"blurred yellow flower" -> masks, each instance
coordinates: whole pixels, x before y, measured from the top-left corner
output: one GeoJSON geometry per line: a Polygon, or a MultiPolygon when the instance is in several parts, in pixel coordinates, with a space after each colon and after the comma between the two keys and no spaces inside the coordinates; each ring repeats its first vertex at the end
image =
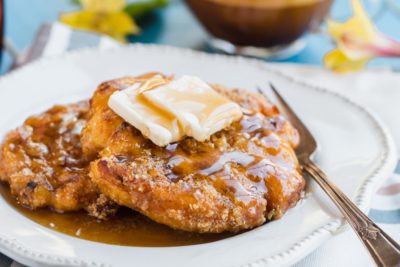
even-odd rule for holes
{"type": "Polygon", "coordinates": [[[135,22],[128,14],[123,11],[126,4],[126,0],[79,0],[82,6],[82,10],[74,12],[62,14],[60,17],[60,21],[77,29],[92,31],[108,35],[122,42],[126,41],[126,35],[138,33],[139,29],[135,22]]]}
{"type": "Polygon", "coordinates": [[[120,11],[124,8],[126,4],[126,0],[80,0],[81,6],[82,4],[83,9],[89,10],[95,12],[116,12],[120,11]]]}
{"type": "Polygon", "coordinates": [[[328,32],[337,44],[337,48],[327,53],[324,59],[325,66],[333,71],[342,72],[356,71],[361,69],[373,58],[379,56],[400,56],[400,43],[388,37],[377,31],[365,11],[360,1],[361,0],[352,0],[352,5],[354,14],[350,19],[343,23],[338,22],[331,20],[327,20],[328,32]]]}

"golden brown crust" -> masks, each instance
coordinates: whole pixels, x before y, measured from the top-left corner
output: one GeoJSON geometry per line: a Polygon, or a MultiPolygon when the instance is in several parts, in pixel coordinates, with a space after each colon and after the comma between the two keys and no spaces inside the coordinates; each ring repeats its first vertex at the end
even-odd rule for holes
{"type": "Polygon", "coordinates": [[[28,118],[23,125],[7,135],[1,149],[0,168],[0,179],[10,184],[11,191],[21,204],[32,209],[44,207],[49,207],[61,212],[83,209],[87,209],[94,217],[103,218],[115,212],[116,206],[111,200],[105,201],[98,190],[96,185],[92,183],[88,175],[88,168],[89,162],[82,154],[79,138],[81,130],[86,122],[89,106],[86,101],[67,106],[56,106],[39,115],[28,118]]]}
{"type": "Polygon", "coordinates": [[[149,168],[158,168],[148,165],[152,162],[138,160],[133,162],[128,166],[120,162],[114,156],[96,162],[92,169],[91,175],[103,192],[118,203],[139,211],[157,222],[168,225],[172,228],[200,232],[222,232],[228,230],[234,232],[245,229],[247,225],[253,226],[260,225],[265,221],[266,200],[261,196],[254,194],[254,198],[246,204],[238,205],[227,196],[218,191],[214,185],[205,179],[193,180],[181,180],[173,184],[164,178],[163,174],[148,174],[149,168]]]}
{"type": "Polygon", "coordinates": [[[1,149],[0,162],[0,180],[8,182],[13,193],[23,205],[31,208],[50,207],[60,211],[84,209],[97,218],[105,218],[115,212],[118,204],[126,206],[138,211],[158,222],[174,228],[190,231],[216,233],[226,231],[234,232],[259,226],[267,220],[279,217],[298,201],[305,184],[294,151],[299,141],[297,131],[279,114],[279,110],[261,95],[238,89],[230,90],[218,85],[213,85],[214,89],[239,104],[244,110],[243,118],[213,135],[206,142],[199,142],[191,138],[163,147],[156,146],[133,127],[126,123],[108,107],[108,100],[112,93],[154,76],[156,72],[138,77],[128,77],[106,82],[99,86],[91,100],[90,111],[86,102],[65,106],[57,106],[39,115],[28,118],[22,126],[8,135],[1,149]]]}
{"type": "MultiPolygon", "coordinates": [[[[200,232],[209,232],[236,231],[252,228],[262,224],[268,218],[278,218],[299,199],[305,183],[299,171],[297,160],[293,149],[299,142],[297,131],[284,119],[279,115],[279,111],[262,96],[242,90],[229,90],[219,86],[213,86],[217,90],[249,111],[242,120],[215,134],[207,142],[199,142],[189,137],[182,141],[164,148],[156,146],[131,126],[120,121],[118,126],[112,130],[108,128],[108,138],[102,139],[98,146],[92,146],[90,153],[94,154],[100,151],[100,159],[92,162],[90,176],[103,193],[119,204],[135,209],[156,221],[177,229],[200,232]],[[226,157],[230,158],[220,166],[215,163],[226,157]],[[217,171],[206,173],[216,166],[217,171]],[[251,163],[245,161],[251,157],[251,163]]],[[[109,111],[106,99],[92,104],[93,112],[87,126],[104,124],[111,125],[107,119],[109,111]]],[[[115,91],[115,86],[106,90],[103,84],[92,98],[97,99],[97,94],[106,95],[115,91]]],[[[81,140],[97,139],[86,131],[87,136],[81,140]]]]}
{"type": "Polygon", "coordinates": [[[141,80],[149,78],[155,75],[161,75],[158,73],[149,73],[136,77],[126,77],[105,82],[104,82],[99,86],[91,99],[91,108],[89,114],[89,123],[83,128],[81,140],[83,152],[89,158],[95,158],[98,152],[105,147],[106,142],[115,130],[124,121],[108,107],[108,100],[112,93],[118,90],[123,90],[141,80]]]}

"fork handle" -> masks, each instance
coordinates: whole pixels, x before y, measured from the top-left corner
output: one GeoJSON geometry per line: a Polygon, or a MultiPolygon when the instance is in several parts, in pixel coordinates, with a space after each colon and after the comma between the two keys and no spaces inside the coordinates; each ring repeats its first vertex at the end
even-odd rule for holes
{"type": "Polygon", "coordinates": [[[339,209],[365,246],[374,260],[377,266],[400,266],[400,246],[360,210],[337,186],[332,183],[324,172],[314,163],[310,160],[307,160],[303,166],[303,170],[312,176],[333,201],[339,209]]]}

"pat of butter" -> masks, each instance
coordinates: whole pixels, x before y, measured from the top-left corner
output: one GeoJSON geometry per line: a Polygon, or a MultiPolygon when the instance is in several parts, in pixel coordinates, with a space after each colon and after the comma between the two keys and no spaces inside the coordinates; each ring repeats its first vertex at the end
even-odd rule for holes
{"type": "Polygon", "coordinates": [[[179,140],[183,137],[183,133],[180,128],[179,123],[176,117],[168,112],[159,108],[145,98],[142,92],[143,88],[141,83],[137,83],[132,86],[124,90],[113,93],[110,98],[108,103],[109,107],[126,121],[136,128],[145,136],[158,146],[164,146],[179,140]]]}
{"type": "Polygon", "coordinates": [[[144,92],[145,97],[158,106],[175,115],[178,119],[184,129],[185,134],[199,141],[203,141],[207,139],[216,132],[221,130],[242,117],[242,112],[240,107],[237,103],[233,102],[222,96],[215,91],[206,83],[197,77],[189,76],[181,76],[183,77],[161,86],[154,90],[149,90],[144,92]]]}
{"type": "Polygon", "coordinates": [[[190,136],[199,141],[203,141],[209,138],[213,134],[229,125],[234,121],[240,119],[243,114],[239,105],[225,98],[212,89],[208,84],[196,77],[188,76],[184,76],[180,78],[172,81],[163,80],[159,77],[152,78],[142,84],[138,83],[127,89],[115,92],[110,98],[108,104],[111,109],[136,128],[145,136],[158,146],[164,146],[180,140],[185,136],[190,136]]]}

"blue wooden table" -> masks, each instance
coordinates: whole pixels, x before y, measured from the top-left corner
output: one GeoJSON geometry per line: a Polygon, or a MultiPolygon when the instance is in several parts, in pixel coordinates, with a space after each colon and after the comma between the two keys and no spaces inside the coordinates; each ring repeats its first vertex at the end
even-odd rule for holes
{"type": "MultiPolygon", "coordinates": [[[[142,35],[134,38],[136,42],[154,43],[165,44],[202,50],[204,46],[207,35],[180,0],[171,0],[171,4],[166,8],[158,13],[151,22],[146,24],[142,35]]],[[[51,22],[57,20],[59,12],[72,10],[77,7],[72,5],[70,0],[5,0],[6,10],[6,35],[19,52],[29,47],[40,25],[45,22],[51,22]]],[[[400,40],[400,0],[369,0],[368,10],[374,14],[374,21],[380,30],[399,40],[400,40]],[[375,4],[380,1],[391,1],[398,4],[399,9],[391,8],[388,4],[383,6],[379,11],[375,4]]],[[[298,63],[320,65],[324,54],[333,47],[329,37],[322,34],[308,34],[305,38],[307,45],[300,53],[290,58],[279,61],[298,63]]],[[[330,14],[335,18],[344,19],[350,15],[350,11],[349,0],[336,0],[330,14]]],[[[370,66],[382,66],[400,69],[400,59],[378,59],[371,62],[370,66]]],[[[4,73],[10,65],[11,61],[10,57],[6,54],[5,62],[0,70],[4,73]]]]}

